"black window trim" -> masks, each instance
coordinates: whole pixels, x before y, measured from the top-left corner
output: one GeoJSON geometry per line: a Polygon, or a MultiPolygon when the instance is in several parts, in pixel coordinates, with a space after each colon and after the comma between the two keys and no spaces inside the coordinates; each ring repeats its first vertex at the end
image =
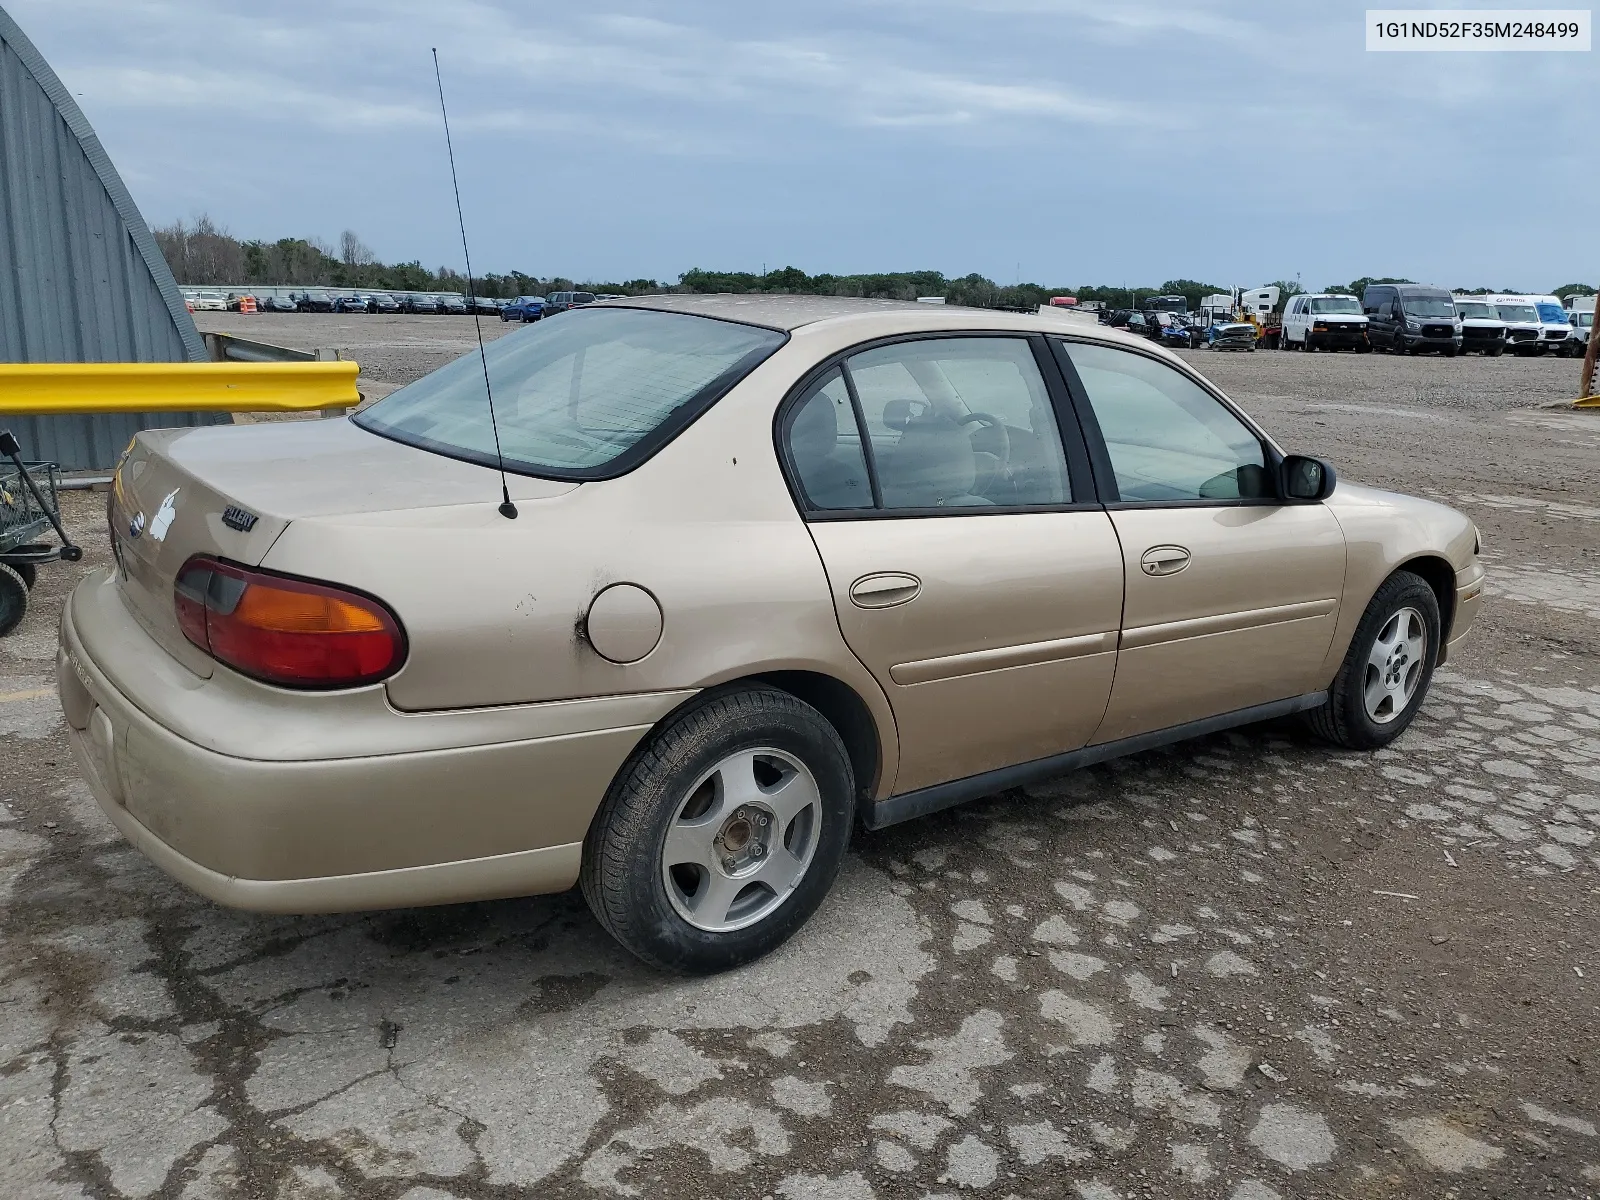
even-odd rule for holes
{"type": "Polygon", "coordinates": [[[1085,388],[1067,349],[1069,343],[1104,347],[1144,357],[1172,369],[1200,387],[1258,438],[1263,448],[1264,464],[1270,478],[1276,482],[1285,453],[1261,427],[1205,378],[1182,361],[1177,364],[1142,347],[1124,346],[1093,338],[1053,332],[1048,335],[1058,369],[1071,396],[1087,443],[1095,484],[1103,506],[1110,511],[1146,509],[1264,507],[1281,507],[1285,502],[1282,497],[1156,500],[1152,501],[1122,501],[1105,441],[1085,388]]]}
{"type": "Polygon", "coordinates": [[[776,408],[773,427],[774,445],[781,470],[800,517],[807,522],[879,520],[1099,511],[1103,509],[1091,470],[1091,462],[1075,406],[1059,374],[1059,368],[1042,332],[1022,330],[965,329],[961,330],[924,330],[870,339],[840,350],[813,366],[787,392],[776,408]],[[1073,498],[1070,502],[1045,505],[1008,505],[913,508],[883,508],[874,455],[847,362],[850,357],[881,347],[912,342],[976,338],[1006,338],[1027,341],[1049,398],[1068,471],[1073,498]],[[874,508],[834,509],[812,508],[799,481],[799,472],[789,452],[788,433],[801,399],[824,376],[836,367],[846,382],[861,439],[874,499],[874,508]]]}
{"type": "Polygon", "coordinates": [[[349,420],[367,433],[445,457],[523,477],[583,483],[610,480],[629,474],[654,457],[791,340],[790,332],[754,322],[636,306],[617,306],[593,310],[601,313],[618,309],[667,313],[759,329],[779,338],[772,346],[749,351],[676,407],[660,425],[613,459],[594,467],[560,468],[448,445],[417,435],[403,435],[392,429],[375,429],[362,422],[363,412],[353,413],[349,420]]]}

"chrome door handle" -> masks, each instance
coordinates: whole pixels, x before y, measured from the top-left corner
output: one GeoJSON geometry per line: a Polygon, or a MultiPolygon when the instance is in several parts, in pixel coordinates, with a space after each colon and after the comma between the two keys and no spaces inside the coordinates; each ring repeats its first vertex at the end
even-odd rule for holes
{"type": "Polygon", "coordinates": [[[1174,545],[1164,545],[1151,548],[1144,553],[1141,560],[1141,567],[1144,573],[1151,576],[1160,576],[1171,575],[1183,570],[1190,562],[1190,551],[1183,547],[1174,545]]]}
{"type": "Polygon", "coordinates": [[[856,580],[849,589],[850,598],[856,606],[864,608],[888,608],[909,602],[920,593],[921,581],[915,576],[899,572],[881,572],[864,576],[856,580]]]}

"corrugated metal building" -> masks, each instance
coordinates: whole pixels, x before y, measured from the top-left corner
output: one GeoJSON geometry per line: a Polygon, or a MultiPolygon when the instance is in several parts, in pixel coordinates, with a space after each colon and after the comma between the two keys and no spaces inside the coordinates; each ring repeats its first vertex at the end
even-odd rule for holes
{"type": "MultiPolygon", "coordinates": [[[[203,361],[207,353],[171,274],[146,225],[87,120],[62,83],[4,9],[0,7],[0,362],[203,361]]],[[[109,467],[137,429],[165,426],[208,424],[232,419],[225,414],[158,413],[6,418],[31,458],[55,460],[68,470],[109,467]]]]}

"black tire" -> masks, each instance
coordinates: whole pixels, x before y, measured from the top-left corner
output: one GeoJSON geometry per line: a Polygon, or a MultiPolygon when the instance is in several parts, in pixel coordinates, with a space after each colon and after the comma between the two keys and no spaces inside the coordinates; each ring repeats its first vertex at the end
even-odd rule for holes
{"type": "Polygon", "coordinates": [[[1348,749],[1378,749],[1392,742],[1410,725],[1426,696],[1439,653],[1441,626],[1437,597],[1427,582],[1412,572],[1401,570],[1391,575],[1379,588],[1362,617],[1324,705],[1303,715],[1305,723],[1317,737],[1348,749]],[[1370,654],[1380,635],[1393,617],[1408,607],[1421,614],[1426,630],[1427,646],[1421,660],[1421,672],[1415,690],[1403,709],[1382,724],[1369,716],[1363,699],[1370,654]]]}
{"type": "Polygon", "coordinates": [[[5,636],[20,624],[27,611],[29,588],[22,575],[9,565],[0,562],[0,637],[5,636]]]}
{"type": "Polygon", "coordinates": [[[769,953],[796,932],[820,905],[841,867],[854,820],[855,781],[849,756],[837,731],[817,710],[787,693],[767,687],[745,686],[712,694],[669,719],[644,742],[614,779],[585,839],[580,884],[587,903],[602,926],[626,948],[653,967],[682,973],[709,974],[730,969],[769,953]],[[733,931],[711,932],[691,924],[679,914],[668,894],[662,863],[664,839],[694,784],[729,754],[760,747],[778,749],[802,762],[817,782],[821,823],[810,863],[787,898],[757,923],[733,931]]]}

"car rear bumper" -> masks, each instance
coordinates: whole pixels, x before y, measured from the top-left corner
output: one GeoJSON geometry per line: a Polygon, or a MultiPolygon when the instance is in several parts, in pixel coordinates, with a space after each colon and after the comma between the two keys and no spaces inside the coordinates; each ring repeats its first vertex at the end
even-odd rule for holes
{"type": "MultiPolygon", "coordinates": [[[[191,677],[136,624],[105,576],[90,576],[75,592],[63,612],[56,676],[74,757],[97,801],[128,840],[170,875],[217,902],[260,911],[321,912],[445,903],[565,890],[576,881],[586,829],[614,774],[653,723],[692,693],[670,693],[448,713],[403,713],[388,707],[379,688],[344,694],[369,710],[343,723],[359,737],[336,748],[339,757],[289,757],[300,736],[262,727],[276,718],[227,679],[191,677]],[[205,713],[206,727],[181,735],[149,714],[166,704],[160,690],[176,686],[211,695],[188,697],[172,711],[205,713]],[[87,642],[117,647],[109,673],[86,646],[85,623],[100,623],[87,642]],[[485,718],[500,726],[494,741],[483,738],[485,718]],[[241,753],[253,740],[263,746],[261,758],[241,753]],[[395,734],[425,749],[396,749],[395,734]],[[139,679],[137,690],[112,680],[139,679]]],[[[300,695],[272,690],[286,727],[305,722],[300,695]]]]}

